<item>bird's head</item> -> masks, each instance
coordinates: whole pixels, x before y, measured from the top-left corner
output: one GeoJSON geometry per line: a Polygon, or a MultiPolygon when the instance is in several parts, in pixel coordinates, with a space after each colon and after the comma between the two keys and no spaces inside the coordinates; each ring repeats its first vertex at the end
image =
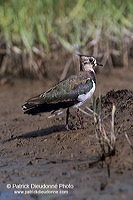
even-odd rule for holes
{"type": "Polygon", "coordinates": [[[102,64],[97,62],[95,58],[93,56],[89,56],[85,55],[77,54],[79,56],[80,60],[80,70],[83,71],[90,71],[88,70],[94,71],[94,68],[97,66],[104,66],[102,64]]]}

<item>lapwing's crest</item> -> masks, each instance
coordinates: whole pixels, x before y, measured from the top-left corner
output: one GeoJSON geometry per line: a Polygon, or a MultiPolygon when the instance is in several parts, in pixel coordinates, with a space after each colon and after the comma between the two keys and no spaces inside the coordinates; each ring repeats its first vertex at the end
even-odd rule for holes
{"type": "MultiPolygon", "coordinates": [[[[85,102],[90,99],[93,94],[95,90],[96,84],[96,78],[95,74],[94,69],[97,65],[102,66],[102,64],[98,63],[94,57],[93,56],[89,56],[78,54],[78,55],[80,59],[80,72],[75,75],[71,76],[65,80],[64,80],[58,84],[54,87],[28,100],[27,100],[26,104],[23,105],[22,108],[25,114],[29,114],[34,115],[45,112],[49,112],[53,113],[58,110],[67,108],[66,127],[68,130],[68,125],[69,109],[70,107],[74,107],[78,109],[78,107],[82,105],[85,102]]],[[[79,110],[77,110],[77,112],[80,122],[80,123],[83,128],[83,124],[80,117],[79,110]]]]}

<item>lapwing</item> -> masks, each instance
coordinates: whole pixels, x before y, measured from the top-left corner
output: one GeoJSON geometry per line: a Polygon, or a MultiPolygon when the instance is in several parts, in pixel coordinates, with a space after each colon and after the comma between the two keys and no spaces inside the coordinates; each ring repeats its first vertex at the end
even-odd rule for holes
{"type": "Polygon", "coordinates": [[[75,75],[73,75],[62,81],[60,83],[46,91],[26,101],[26,102],[22,107],[23,110],[25,114],[35,115],[41,113],[45,112],[49,112],[53,113],[59,110],[67,108],[66,115],[66,129],[69,130],[68,125],[69,112],[69,108],[72,107],[77,109],[77,115],[79,119],[81,127],[84,128],[81,118],[79,108],[81,105],[91,98],[95,90],[96,84],[96,77],[95,72],[94,70],[96,66],[104,66],[100,63],[98,63],[94,57],[85,55],[77,54],[80,60],[80,72],[75,75]]]}

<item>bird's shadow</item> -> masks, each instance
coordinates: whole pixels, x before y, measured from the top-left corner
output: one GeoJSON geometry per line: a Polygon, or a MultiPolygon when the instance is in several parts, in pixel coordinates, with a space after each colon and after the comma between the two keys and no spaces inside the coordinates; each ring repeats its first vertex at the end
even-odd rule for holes
{"type": "Polygon", "coordinates": [[[25,134],[14,137],[11,138],[3,141],[3,143],[11,141],[18,139],[24,139],[33,138],[47,136],[57,132],[67,131],[66,130],[64,125],[53,125],[55,126],[51,126],[51,127],[39,130],[37,130],[26,133],[25,134]]]}

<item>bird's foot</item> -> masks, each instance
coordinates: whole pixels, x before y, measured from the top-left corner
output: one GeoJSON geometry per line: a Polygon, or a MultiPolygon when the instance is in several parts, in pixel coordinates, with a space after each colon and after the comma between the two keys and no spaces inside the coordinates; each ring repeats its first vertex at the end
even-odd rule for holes
{"type": "Polygon", "coordinates": [[[67,123],[65,127],[67,131],[70,131],[68,124],[67,123]]]}
{"type": "Polygon", "coordinates": [[[84,125],[83,122],[79,125],[81,125],[82,129],[84,129],[84,125]]]}

